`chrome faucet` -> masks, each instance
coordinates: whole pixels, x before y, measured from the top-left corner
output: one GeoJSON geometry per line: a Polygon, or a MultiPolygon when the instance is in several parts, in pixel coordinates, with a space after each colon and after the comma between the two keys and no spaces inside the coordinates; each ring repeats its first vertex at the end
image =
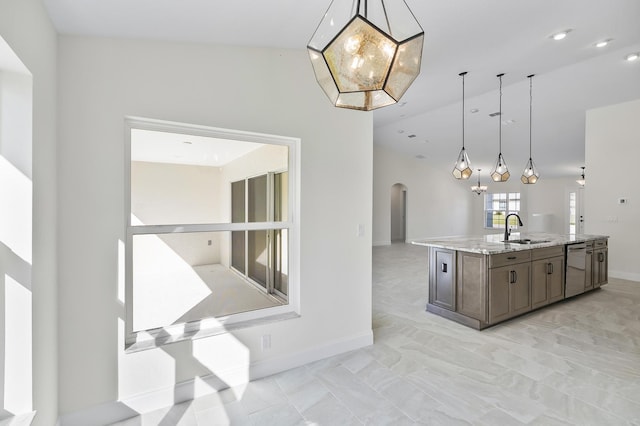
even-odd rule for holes
{"type": "Polygon", "coordinates": [[[509,217],[514,216],[518,219],[519,226],[523,226],[523,224],[518,214],[513,213],[506,215],[505,221],[505,225],[504,240],[505,242],[509,240],[509,237],[511,233],[511,231],[508,224],[509,217]]]}

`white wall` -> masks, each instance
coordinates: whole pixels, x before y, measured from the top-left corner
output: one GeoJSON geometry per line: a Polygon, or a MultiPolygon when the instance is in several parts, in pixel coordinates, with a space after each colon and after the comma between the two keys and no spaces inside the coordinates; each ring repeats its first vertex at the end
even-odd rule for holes
{"type": "Polygon", "coordinates": [[[576,179],[580,177],[578,168],[574,177],[560,178],[546,178],[542,175],[537,183],[532,185],[522,185],[522,196],[527,198],[528,213],[526,217],[522,217],[529,232],[547,232],[561,234],[567,234],[569,231],[569,192],[574,191],[582,191],[581,187],[576,183],[576,179]],[[535,229],[534,218],[531,216],[536,215],[545,215],[548,227],[545,229],[535,229]]]}
{"type": "Polygon", "coordinates": [[[471,217],[469,212],[473,205],[475,195],[469,189],[468,182],[458,182],[453,177],[446,179],[451,173],[440,166],[435,167],[425,161],[401,155],[379,146],[374,146],[373,205],[373,245],[391,244],[391,204],[392,188],[394,184],[401,183],[407,187],[406,237],[407,241],[430,237],[449,235],[464,235],[471,233],[471,217]]]}
{"type": "MultiPolygon", "coordinates": [[[[3,0],[0,7],[0,35],[30,72],[33,78],[31,123],[22,121],[21,134],[29,133],[30,143],[13,143],[10,149],[3,143],[3,150],[22,174],[32,185],[32,256],[32,263],[24,262],[25,268],[20,268],[19,290],[25,289],[24,284],[30,281],[30,294],[33,312],[32,320],[33,332],[33,407],[37,412],[33,425],[54,425],[57,417],[57,336],[56,205],[57,201],[56,168],[56,66],[57,36],[43,6],[39,0],[3,0]]],[[[0,263],[7,261],[3,253],[0,263]]]]}
{"type": "MultiPolygon", "coordinates": [[[[137,408],[127,399],[133,395],[169,388],[180,382],[213,373],[214,381],[225,382],[227,372],[244,368],[249,378],[255,371],[270,372],[371,342],[371,302],[372,114],[333,108],[317,85],[305,50],[278,50],[61,36],[59,40],[59,101],[60,325],[60,412],[72,416],[79,413],[94,421],[98,404],[122,408],[122,415],[133,414],[137,408]],[[300,318],[245,329],[229,334],[168,345],[162,348],[127,354],[122,349],[124,306],[118,298],[120,248],[124,237],[124,116],[137,116],[296,137],[301,138],[301,189],[300,318]],[[271,334],[271,349],[262,353],[259,340],[263,334],[271,334]],[[364,237],[356,236],[359,224],[366,230],[364,237]]],[[[165,405],[184,394],[170,393],[165,405]]],[[[194,395],[194,384],[186,394],[194,395]]]]}
{"type": "Polygon", "coordinates": [[[0,419],[12,415],[32,412],[32,284],[31,280],[32,258],[32,161],[31,156],[32,138],[31,133],[32,111],[32,76],[4,41],[0,39],[4,51],[2,62],[14,62],[17,67],[23,68],[22,72],[4,71],[0,67],[0,205],[4,206],[0,211],[0,345],[2,349],[0,357],[0,419]]]}
{"type": "MultiPolygon", "coordinates": [[[[470,187],[477,183],[477,170],[469,181],[457,181],[451,175],[447,165],[433,165],[427,162],[398,154],[380,146],[374,146],[374,216],[373,245],[389,244],[391,240],[391,202],[393,195],[392,186],[396,183],[407,185],[407,241],[423,238],[453,235],[477,235],[502,233],[503,230],[484,228],[484,196],[471,192],[470,187]]],[[[481,175],[481,183],[488,186],[488,192],[521,192],[521,216],[524,226],[519,229],[520,232],[537,232],[568,233],[568,192],[580,188],[573,178],[547,178],[543,175],[535,185],[524,185],[519,181],[518,169],[508,182],[500,183],[490,182],[489,171],[483,171],[481,175]],[[548,227],[544,230],[535,225],[533,214],[545,214],[548,227]]]]}
{"type": "MultiPolygon", "coordinates": [[[[221,186],[220,169],[216,167],[131,161],[131,193],[132,225],[138,220],[145,225],[199,223],[216,223],[220,221],[220,212],[221,198],[218,190],[221,186]]],[[[158,237],[190,266],[220,263],[220,250],[227,250],[227,245],[221,245],[220,232],[208,232],[206,233],[189,233],[177,235],[165,234],[158,237]]]]}
{"type": "Polygon", "coordinates": [[[633,168],[640,156],[640,146],[638,134],[638,120],[640,116],[640,100],[633,101],[587,111],[586,132],[586,170],[585,201],[585,233],[609,235],[609,275],[616,277],[640,281],[640,264],[637,259],[640,248],[640,227],[638,223],[640,216],[640,193],[638,189],[636,175],[637,168],[633,168]],[[618,204],[618,198],[628,198],[628,204],[618,204]]]}

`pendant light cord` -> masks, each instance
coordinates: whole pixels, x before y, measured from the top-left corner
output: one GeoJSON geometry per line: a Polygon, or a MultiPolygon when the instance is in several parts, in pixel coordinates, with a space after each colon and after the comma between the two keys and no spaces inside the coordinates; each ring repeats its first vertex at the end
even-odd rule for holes
{"type": "Polygon", "coordinates": [[[530,121],[530,127],[529,131],[530,135],[530,161],[532,158],[532,79],[534,76],[534,74],[528,76],[530,83],[530,111],[529,115],[530,121]]]}
{"type": "Polygon", "coordinates": [[[468,72],[463,72],[459,74],[462,78],[462,148],[464,151],[465,147],[465,76],[468,72]]]}
{"type": "Polygon", "coordinates": [[[498,75],[499,79],[499,155],[501,155],[501,139],[502,117],[502,113],[501,115],[502,107],[501,109],[502,101],[502,76],[505,74],[500,74],[498,75]]]}

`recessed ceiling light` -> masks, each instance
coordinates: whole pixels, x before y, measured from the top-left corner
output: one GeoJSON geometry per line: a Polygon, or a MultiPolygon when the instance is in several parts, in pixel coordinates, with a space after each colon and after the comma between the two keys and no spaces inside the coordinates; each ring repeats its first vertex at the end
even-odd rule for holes
{"type": "Polygon", "coordinates": [[[503,120],[502,123],[504,125],[510,125],[515,123],[515,120],[511,119],[506,119],[508,120],[503,120]]]}
{"type": "Polygon", "coordinates": [[[625,60],[629,61],[630,62],[637,60],[640,56],[640,54],[638,53],[632,53],[625,56],[625,60]]]}
{"type": "Polygon", "coordinates": [[[398,133],[400,133],[401,134],[405,132],[404,130],[400,129],[399,128],[398,133]]]}
{"type": "Polygon", "coordinates": [[[613,40],[611,39],[606,39],[601,41],[600,41],[595,44],[595,45],[597,48],[601,48],[606,46],[613,40]]]}
{"type": "Polygon", "coordinates": [[[552,35],[551,37],[552,39],[557,41],[562,40],[568,35],[568,33],[572,31],[571,29],[566,29],[568,30],[561,31],[552,35]]]}
{"type": "Polygon", "coordinates": [[[476,113],[479,112],[479,109],[477,108],[473,108],[469,111],[472,113],[476,113]]]}

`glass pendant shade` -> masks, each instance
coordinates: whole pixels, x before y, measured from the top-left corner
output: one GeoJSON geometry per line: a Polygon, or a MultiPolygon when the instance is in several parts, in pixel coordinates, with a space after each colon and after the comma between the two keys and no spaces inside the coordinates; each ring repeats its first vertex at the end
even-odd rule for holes
{"type": "Polygon", "coordinates": [[[499,153],[498,159],[495,166],[494,170],[491,174],[492,180],[496,182],[505,182],[509,179],[510,175],[508,168],[504,159],[502,153],[499,153]]]}
{"type": "Polygon", "coordinates": [[[522,174],[521,179],[522,183],[527,184],[535,184],[539,178],[539,174],[536,169],[532,159],[530,157],[522,174]]]}
{"type": "Polygon", "coordinates": [[[478,195],[479,195],[487,191],[487,189],[488,189],[486,185],[481,185],[480,180],[480,173],[481,169],[478,169],[478,181],[477,185],[472,186],[471,189],[474,192],[478,195]]]}
{"type": "Polygon", "coordinates": [[[464,146],[461,150],[452,173],[456,179],[468,179],[472,174],[472,170],[470,167],[470,163],[464,146]]]}
{"type": "Polygon", "coordinates": [[[367,1],[333,0],[312,37],[307,47],[316,78],[320,86],[333,104],[338,107],[367,111],[397,103],[419,74],[420,70],[424,36],[424,32],[404,0],[373,0],[367,1]]]}
{"type": "Polygon", "coordinates": [[[462,78],[462,147],[457,159],[456,163],[452,172],[453,176],[457,179],[468,179],[472,174],[470,163],[467,153],[465,149],[465,126],[464,121],[465,113],[464,78],[467,72],[463,72],[459,74],[462,78]]]}
{"type": "Polygon", "coordinates": [[[501,104],[502,96],[502,76],[505,74],[498,74],[497,76],[499,79],[499,112],[498,116],[499,136],[499,154],[494,169],[491,173],[491,177],[494,182],[505,182],[509,179],[510,175],[508,168],[502,154],[501,150],[501,146],[502,112],[501,104]]]}

